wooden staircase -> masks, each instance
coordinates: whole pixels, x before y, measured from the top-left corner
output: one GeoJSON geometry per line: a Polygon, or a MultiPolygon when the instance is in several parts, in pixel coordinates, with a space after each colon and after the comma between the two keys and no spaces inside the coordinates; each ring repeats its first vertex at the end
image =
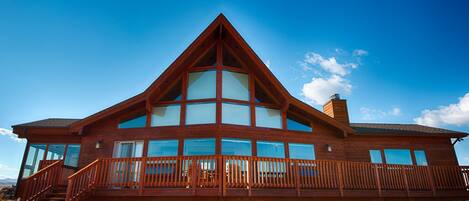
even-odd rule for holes
{"type": "Polygon", "coordinates": [[[63,185],[62,185],[55,187],[52,191],[47,193],[44,198],[40,199],[43,201],[65,201],[66,197],[67,186],[63,185]]]}

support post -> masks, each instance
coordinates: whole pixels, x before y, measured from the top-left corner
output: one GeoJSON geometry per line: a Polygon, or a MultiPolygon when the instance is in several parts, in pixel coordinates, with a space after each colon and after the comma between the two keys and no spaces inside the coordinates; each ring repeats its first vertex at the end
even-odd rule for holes
{"type": "Polygon", "coordinates": [[[343,197],[344,197],[344,193],[343,191],[344,187],[343,180],[342,167],[342,163],[340,162],[335,162],[337,167],[337,169],[338,181],[340,196],[343,197]]]}
{"type": "Polygon", "coordinates": [[[145,156],[146,157],[142,157],[141,165],[140,169],[139,188],[139,195],[143,195],[144,189],[145,184],[146,172],[147,157],[145,156]]]}
{"type": "Polygon", "coordinates": [[[375,179],[377,187],[378,192],[378,196],[381,197],[382,197],[382,190],[380,178],[378,169],[378,165],[374,165],[376,164],[372,165],[374,166],[375,179]]]}

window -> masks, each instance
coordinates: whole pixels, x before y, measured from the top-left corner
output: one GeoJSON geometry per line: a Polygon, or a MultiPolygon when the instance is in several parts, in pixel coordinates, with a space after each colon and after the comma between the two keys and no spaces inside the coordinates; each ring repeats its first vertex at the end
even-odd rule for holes
{"type": "Polygon", "coordinates": [[[249,101],[249,86],[248,75],[246,74],[227,71],[223,71],[222,74],[222,94],[223,98],[240,100],[249,101]]]}
{"type": "Polygon", "coordinates": [[[148,154],[146,154],[150,157],[170,156],[177,156],[178,154],[178,140],[150,140],[148,146],[148,154]]]}
{"type": "Polygon", "coordinates": [[[28,177],[38,171],[40,161],[42,161],[46,156],[46,160],[60,160],[64,158],[64,153],[66,153],[64,161],[64,164],[69,166],[76,167],[78,166],[78,162],[80,149],[80,144],[70,144],[66,146],[65,144],[49,144],[48,146],[45,144],[30,144],[29,149],[23,171],[22,178],[28,177]],[[47,152],[45,151],[47,147],[47,152]]]}
{"type": "Polygon", "coordinates": [[[315,160],[314,144],[307,144],[293,143],[289,143],[289,154],[291,159],[298,159],[311,160],[315,160]]]}
{"type": "Polygon", "coordinates": [[[211,138],[208,138],[204,139],[188,139],[184,140],[184,155],[186,156],[201,155],[214,155],[215,153],[215,139],[211,138]]]}
{"type": "Polygon", "coordinates": [[[287,129],[290,130],[303,131],[308,132],[312,132],[312,128],[309,124],[300,122],[289,117],[287,119],[287,129]]]}
{"type": "Polygon", "coordinates": [[[426,156],[425,151],[421,150],[414,150],[415,160],[416,158],[416,163],[417,165],[426,166],[428,165],[426,158],[426,156]]]}
{"type": "Polygon", "coordinates": [[[265,107],[261,107],[257,106],[255,110],[256,114],[256,126],[259,127],[278,128],[282,128],[282,119],[280,110],[267,108],[265,107]]]}
{"type": "Polygon", "coordinates": [[[64,165],[75,167],[78,167],[78,162],[80,151],[80,145],[78,144],[69,144],[67,147],[66,157],[64,161],[64,165]]]}
{"type": "Polygon", "coordinates": [[[168,105],[170,106],[155,107],[153,108],[153,112],[151,121],[151,125],[156,127],[159,126],[175,126],[180,124],[180,105],[168,105]]]}
{"type": "Polygon", "coordinates": [[[249,126],[251,121],[250,114],[250,110],[249,106],[245,105],[230,103],[222,103],[222,123],[227,124],[244,125],[249,126]]]}
{"type": "Polygon", "coordinates": [[[214,103],[196,103],[192,104],[187,104],[186,113],[186,123],[187,125],[200,124],[212,124],[216,122],[216,104],[214,103]]]}
{"type": "Polygon", "coordinates": [[[114,144],[114,150],[113,157],[116,158],[126,158],[141,157],[143,154],[143,147],[144,141],[142,140],[138,140],[140,141],[116,141],[114,144]]]}
{"type": "Polygon", "coordinates": [[[146,123],[146,115],[143,115],[129,120],[123,121],[119,123],[118,128],[140,128],[145,127],[146,123]]]}
{"type": "Polygon", "coordinates": [[[257,144],[257,156],[262,157],[284,158],[285,158],[284,148],[284,144],[280,142],[274,142],[258,141],[257,144]]]}
{"type": "Polygon", "coordinates": [[[223,52],[222,50],[223,56],[223,64],[224,66],[235,67],[241,67],[241,65],[239,61],[237,60],[235,56],[233,56],[226,46],[223,46],[223,52]]]}
{"type": "Polygon", "coordinates": [[[200,58],[194,66],[197,67],[211,66],[215,66],[216,64],[217,52],[216,45],[213,45],[210,50],[208,50],[206,54],[201,56],[200,58]]]}
{"type": "Polygon", "coordinates": [[[370,150],[369,153],[370,153],[370,157],[371,163],[382,164],[383,162],[381,155],[381,150],[370,150]]]}
{"type": "Polygon", "coordinates": [[[411,156],[410,151],[409,149],[385,149],[384,151],[386,162],[387,164],[406,165],[412,165],[412,160],[411,156]]]}
{"type": "Polygon", "coordinates": [[[59,160],[63,159],[63,158],[65,151],[65,144],[51,144],[48,146],[47,155],[46,159],[49,160],[59,160]]]}
{"type": "Polygon", "coordinates": [[[23,178],[27,177],[37,172],[39,165],[39,163],[44,157],[46,146],[45,144],[31,144],[29,148],[28,154],[24,168],[23,174],[23,178]]]}
{"type": "Polygon", "coordinates": [[[221,142],[222,146],[222,154],[225,155],[230,155],[247,156],[251,156],[252,154],[251,147],[252,149],[251,141],[249,140],[237,139],[225,138],[224,140],[223,138],[221,142]]]}
{"type": "Polygon", "coordinates": [[[187,99],[190,100],[200,99],[215,98],[216,96],[216,71],[205,71],[203,72],[197,72],[189,73],[187,99]]]}
{"type": "Polygon", "coordinates": [[[260,103],[272,103],[274,102],[270,96],[264,91],[260,85],[256,82],[255,85],[255,102],[260,103]]]}

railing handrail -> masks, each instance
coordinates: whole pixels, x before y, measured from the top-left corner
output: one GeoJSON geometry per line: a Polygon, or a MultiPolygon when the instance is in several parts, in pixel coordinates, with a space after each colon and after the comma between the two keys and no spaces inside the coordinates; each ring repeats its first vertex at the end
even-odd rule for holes
{"type": "Polygon", "coordinates": [[[33,200],[43,195],[50,189],[58,185],[59,179],[62,173],[63,160],[59,160],[47,166],[25,179],[23,184],[25,185],[23,189],[22,195],[21,197],[25,200],[33,200]]]}
{"type": "Polygon", "coordinates": [[[85,171],[89,168],[94,165],[100,161],[100,159],[96,159],[96,160],[92,162],[86,166],[82,168],[73,174],[68,177],[67,179],[69,180],[85,171]]]}
{"type": "Polygon", "coordinates": [[[448,165],[436,166],[401,165],[377,164],[366,162],[359,162],[332,160],[309,160],[282,158],[272,158],[251,156],[208,155],[210,156],[177,156],[155,157],[121,158],[107,158],[97,159],[68,178],[67,201],[75,200],[96,188],[125,188],[138,189],[139,194],[143,193],[145,188],[171,187],[190,188],[195,192],[195,188],[219,188],[222,196],[227,188],[244,188],[249,190],[257,188],[284,188],[297,189],[298,196],[303,189],[319,189],[338,190],[343,197],[345,190],[377,190],[380,197],[382,191],[391,190],[398,190],[407,192],[414,191],[421,191],[434,192],[444,190],[462,190],[469,191],[469,166],[448,165]]]}
{"type": "Polygon", "coordinates": [[[64,161],[63,160],[59,160],[41,169],[35,173],[34,173],[25,179],[27,180],[34,177],[38,177],[36,176],[42,174],[50,169],[54,166],[55,166],[60,163],[64,161]]]}

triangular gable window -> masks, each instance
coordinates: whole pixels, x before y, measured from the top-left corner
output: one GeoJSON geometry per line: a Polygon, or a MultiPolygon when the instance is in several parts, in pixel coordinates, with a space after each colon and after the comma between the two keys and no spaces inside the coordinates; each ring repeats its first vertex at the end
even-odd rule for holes
{"type": "Polygon", "coordinates": [[[255,85],[255,101],[258,103],[273,103],[273,99],[264,91],[260,85],[256,82],[255,85]]]}
{"type": "Polygon", "coordinates": [[[166,93],[161,99],[161,101],[177,101],[182,100],[182,83],[180,79],[171,89],[167,92],[166,93]]]}
{"type": "Polygon", "coordinates": [[[308,132],[312,132],[313,128],[311,127],[310,123],[309,123],[305,121],[300,120],[300,119],[293,116],[289,114],[287,114],[287,129],[290,130],[301,131],[308,132]]]}
{"type": "Polygon", "coordinates": [[[217,45],[212,45],[214,46],[209,50],[201,57],[199,59],[195,64],[194,67],[201,67],[212,66],[216,66],[217,55],[216,46],[217,45]]]}
{"type": "Polygon", "coordinates": [[[223,65],[226,66],[230,67],[241,68],[241,64],[238,60],[231,52],[226,46],[225,44],[223,47],[223,65]]]}

